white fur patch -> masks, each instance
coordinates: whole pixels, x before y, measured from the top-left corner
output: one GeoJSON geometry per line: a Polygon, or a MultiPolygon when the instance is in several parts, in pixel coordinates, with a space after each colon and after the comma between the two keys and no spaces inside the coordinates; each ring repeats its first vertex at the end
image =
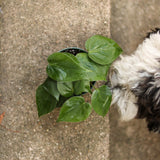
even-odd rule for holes
{"type": "Polygon", "coordinates": [[[113,91],[113,99],[112,104],[116,103],[122,116],[123,121],[124,120],[128,120],[133,119],[137,115],[138,107],[136,104],[137,100],[137,99],[133,93],[132,94],[132,89],[137,87],[138,85],[144,77],[149,77],[151,73],[152,74],[156,73],[159,70],[160,66],[160,35],[158,31],[157,33],[153,34],[150,35],[150,38],[146,38],[143,42],[143,43],[139,45],[136,51],[131,55],[121,55],[119,60],[115,61],[112,65],[110,71],[109,77],[113,91]],[[116,87],[118,86],[122,87],[120,88],[116,87]]]}

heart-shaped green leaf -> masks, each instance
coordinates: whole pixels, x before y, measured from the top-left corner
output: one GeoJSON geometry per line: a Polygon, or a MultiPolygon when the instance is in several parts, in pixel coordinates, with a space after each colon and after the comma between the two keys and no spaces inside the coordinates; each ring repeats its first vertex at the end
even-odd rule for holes
{"type": "Polygon", "coordinates": [[[42,85],[46,91],[54,97],[55,97],[58,102],[60,94],[57,88],[57,82],[48,77],[44,83],[42,85]]]}
{"type": "Polygon", "coordinates": [[[67,97],[69,97],[73,95],[74,91],[72,82],[57,82],[57,86],[58,90],[62,96],[67,97]]]}
{"type": "Polygon", "coordinates": [[[57,52],[59,53],[54,53],[48,57],[48,60],[49,64],[46,69],[48,76],[57,81],[75,81],[85,79],[87,79],[86,71],[85,68],[81,67],[80,63],[79,62],[76,57],[69,53],[61,53],[57,52]]]}
{"type": "Polygon", "coordinates": [[[109,111],[110,103],[111,105],[112,95],[110,89],[105,85],[102,86],[94,91],[91,98],[91,103],[96,113],[104,117],[107,113],[109,111]]]}
{"type": "Polygon", "coordinates": [[[57,121],[75,122],[85,121],[83,120],[87,119],[91,112],[92,108],[90,104],[85,102],[83,97],[75,96],[77,97],[73,97],[67,100],[63,105],[60,111],[59,117],[57,121]]]}
{"type": "Polygon", "coordinates": [[[74,92],[75,95],[79,95],[85,92],[90,92],[91,93],[90,85],[90,81],[86,80],[81,80],[73,82],[74,92]]]}
{"type": "Polygon", "coordinates": [[[103,65],[110,64],[122,53],[122,50],[116,42],[111,39],[98,35],[94,35],[96,36],[93,36],[86,41],[85,46],[88,52],[89,57],[94,61],[99,64],[103,65]]]}
{"type": "Polygon", "coordinates": [[[36,100],[38,112],[38,115],[41,116],[50,112],[55,108],[56,108],[57,101],[56,100],[53,96],[46,91],[42,85],[41,85],[37,88],[36,93],[36,100]]]}
{"type": "Polygon", "coordinates": [[[107,65],[103,66],[105,65],[101,65],[96,63],[89,58],[87,53],[80,53],[76,55],[76,57],[83,67],[87,69],[90,72],[87,72],[88,77],[90,81],[105,80],[106,80],[106,77],[108,72],[109,66],[107,65]]]}

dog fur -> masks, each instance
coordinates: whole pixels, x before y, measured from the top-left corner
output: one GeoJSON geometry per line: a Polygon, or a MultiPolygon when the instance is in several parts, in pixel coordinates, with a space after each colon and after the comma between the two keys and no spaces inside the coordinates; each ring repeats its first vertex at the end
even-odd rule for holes
{"type": "Polygon", "coordinates": [[[113,94],[112,100],[112,104],[116,103],[120,111],[122,120],[126,120],[126,121],[130,120],[134,118],[146,118],[148,125],[148,130],[156,132],[160,132],[160,29],[156,27],[156,29],[148,34],[144,41],[140,44],[135,52],[131,55],[121,55],[119,59],[113,63],[110,70],[109,79],[111,87],[113,94]]]}

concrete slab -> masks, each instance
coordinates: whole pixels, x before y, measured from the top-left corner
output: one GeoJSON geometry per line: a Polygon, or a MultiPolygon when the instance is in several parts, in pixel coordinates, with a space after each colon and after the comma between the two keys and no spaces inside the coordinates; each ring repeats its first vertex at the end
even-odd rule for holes
{"type": "MultiPolygon", "coordinates": [[[[138,44],[142,42],[147,32],[156,27],[160,27],[160,10],[159,8],[160,4],[160,0],[152,0],[148,1],[144,0],[139,1],[139,0],[130,1],[126,0],[116,1],[118,0],[112,0],[111,7],[112,7],[111,14],[111,37],[118,42],[123,49],[125,54],[130,54],[137,48],[138,44]]],[[[109,113],[110,119],[110,160],[159,160],[160,158],[159,152],[160,144],[160,135],[153,133],[149,133],[144,120],[133,120],[129,122],[120,122],[119,117],[117,110],[113,107],[109,113]]]]}
{"type": "Polygon", "coordinates": [[[105,36],[110,36],[110,0],[104,0],[100,1],[94,0],[19,0],[14,1],[6,0],[1,3],[1,58],[0,95],[1,93],[0,110],[0,114],[5,111],[5,116],[0,127],[0,135],[1,139],[0,156],[0,160],[88,160],[104,160],[108,159],[109,153],[108,147],[109,145],[109,121],[108,116],[102,118],[93,113],[87,121],[79,123],[56,123],[59,110],[57,110],[39,119],[37,115],[37,111],[35,101],[35,91],[38,85],[42,83],[46,77],[45,68],[47,64],[47,57],[54,52],[70,46],[72,46],[84,48],[84,42],[91,36],[95,34],[101,34],[105,36]]]}

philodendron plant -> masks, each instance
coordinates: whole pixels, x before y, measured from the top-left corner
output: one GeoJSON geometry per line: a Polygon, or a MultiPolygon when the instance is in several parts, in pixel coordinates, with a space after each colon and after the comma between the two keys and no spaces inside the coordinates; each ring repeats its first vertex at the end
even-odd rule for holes
{"type": "Polygon", "coordinates": [[[109,109],[111,102],[112,98],[112,94],[110,89],[107,85],[103,85],[98,88],[95,88],[93,93],[91,89],[94,81],[106,81],[107,74],[110,66],[115,59],[122,53],[122,50],[116,42],[111,39],[99,35],[95,35],[88,39],[85,44],[86,53],[79,53],[75,55],[65,52],[62,53],[58,52],[54,53],[48,57],[48,65],[46,69],[48,76],[44,83],[39,86],[36,91],[36,100],[38,111],[38,115],[41,116],[48,113],[52,111],[57,107],[61,107],[58,119],[57,121],[78,122],[82,121],[88,118],[93,109],[98,114],[104,117],[107,113],[109,109]],[[91,104],[86,102],[83,96],[85,92],[91,94],[91,104]]]}

